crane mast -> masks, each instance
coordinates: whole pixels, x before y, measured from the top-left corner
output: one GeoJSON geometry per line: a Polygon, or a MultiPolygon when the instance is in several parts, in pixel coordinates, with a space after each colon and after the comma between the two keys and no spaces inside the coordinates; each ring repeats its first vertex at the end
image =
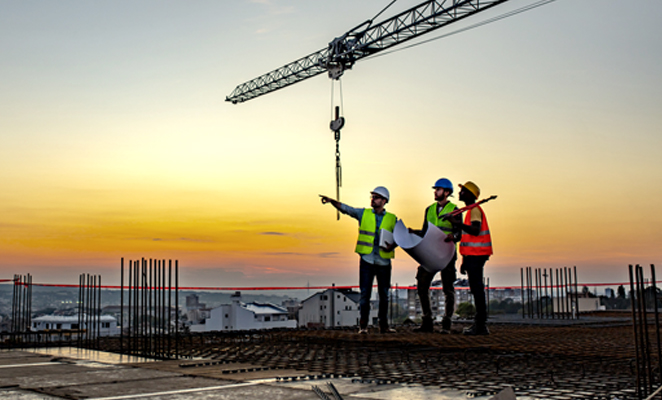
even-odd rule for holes
{"type": "Polygon", "coordinates": [[[327,48],[317,51],[256,78],[237,86],[231,94],[225,100],[237,104],[274,91],[323,73],[327,72],[332,79],[338,79],[344,71],[350,69],[359,60],[455,22],[509,0],[428,0],[374,25],[372,20],[366,21],[330,42],[327,48]]]}

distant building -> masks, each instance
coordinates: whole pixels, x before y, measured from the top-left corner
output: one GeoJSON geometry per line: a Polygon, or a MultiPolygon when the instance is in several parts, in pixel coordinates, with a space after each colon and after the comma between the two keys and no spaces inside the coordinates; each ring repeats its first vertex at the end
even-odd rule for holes
{"type": "MultiPolygon", "coordinates": [[[[322,292],[319,292],[302,301],[298,322],[300,327],[312,327],[316,326],[323,327],[358,326],[360,317],[359,314],[359,307],[360,293],[347,289],[328,289],[322,292]]],[[[370,322],[373,326],[378,324],[378,311],[371,301],[370,322]]]]}
{"type": "MultiPolygon", "coordinates": [[[[144,314],[151,316],[155,316],[159,318],[168,318],[168,312],[169,316],[172,320],[178,320],[179,309],[174,304],[170,307],[164,306],[139,307],[133,306],[130,309],[127,304],[123,306],[119,305],[109,305],[102,308],[102,315],[109,315],[115,318],[119,322],[123,318],[124,326],[130,326],[129,316],[143,315],[144,314]]],[[[123,325],[118,322],[119,327],[123,325]]]]}
{"type": "Polygon", "coordinates": [[[213,308],[210,313],[210,317],[205,320],[204,324],[192,324],[189,329],[193,332],[222,331],[281,328],[296,328],[296,320],[288,320],[288,312],[285,308],[269,303],[245,303],[241,302],[241,296],[240,292],[236,292],[232,297],[232,303],[213,308]]]}
{"type": "Polygon", "coordinates": [[[192,294],[187,296],[186,297],[186,312],[187,320],[194,324],[199,324],[211,317],[211,309],[206,307],[206,303],[200,303],[199,298],[197,294],[192,294]]]}
{"type": "MultiPolygon", "coordinates": [[[[433,318],[441,320],[445,310],[444,301],[444,295],[441,289],[441,280],[432,281],[429,293],[430,298],[430,302],[433,318]]],[[[408,316],[410,319],[421,318],[422,312],[420,302],[416,288],[407,290],[407,308],[408,316]]]]}
{"type": "Polygon", "coordinates": [[[487,294],[490,300],[497,300],[502,301],[507,299],[511,299],[515,302],[521,302],[522,297],[520,288],[506,288],[502,289],[488,289],[487,294]]]}
{"type": "Polygon", "coordinates": [[[288,319],[293,320],[298,320],[298,313],[302,306],[302,302],[295,298],[290,298],[282,301],[281,305],[288,310],[288,319]]]}
{"type": "Polygon", "coordinates": [[[99,322],[99,336],[112,336],[120,334],[120,330],[117,326],[117,319],[108,315],[102,315],[98,317],[90,317],[95,319],[88,328],[86,321],[88,316],[82,315],[82,326],[79,326],[79,319],[78,315],[72,316],[63,316],[49,315],[33,318],[31,328],[32,331],[72,330],[82,329],[91,332],[97,328],[92,326],[93,323],[99,322]]]}
{"type": "Polygon", "coordinates": [[[192,294],[187,296],[186,297],[186,305],[187,311],[193,309],[205,308],[207,304],[203,303],[199,303],[199,296],[196,294],[192,294]]]}

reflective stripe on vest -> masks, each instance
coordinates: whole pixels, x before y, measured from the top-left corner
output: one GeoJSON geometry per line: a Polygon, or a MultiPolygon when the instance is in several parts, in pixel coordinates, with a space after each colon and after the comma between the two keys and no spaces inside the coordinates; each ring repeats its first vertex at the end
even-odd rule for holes
{"type": "MultiPolygon", "coordinates": [[[[485,255],[493,255],[493,250],[490,232],[485,214],[480,206],[476,206],[481,212],[482,218],[480,231],[478,235],[471,235],[465,232],[462,235],[460,245],[460,255],[472,255],[476,256],[485,255]]],[[[465,216],[464,225],[471,225],[471,213],[469,210],[465,216]]]]}
{"type": "Polygon", "coordinates": [[[436,211],[437,209],[437,202],[428,207],[427,214],[426,218],[428,222],[433,224],[441,229],[445,233],[452,233],[452,223],[447,220],[441,220],[440,217],[453,211],[458,207],[454,204],[448,201],[438,215],[436,211]]]}
{"type": "MultiPolygon", "coordinates": [[[[364,209],[359,228],[359,234],[355,251],[360,254],[370,254],[373,250],[373,246],[378,229],[385,229],[393,233],[396,221],[396,215],[386,212],[382,218],[381,224],[378,228],[376,225],[376,215],[372,209],[364,209]]],[[[394,258],[394,251],[386,252],[379,248],[379,254],[382,258],[389,259],[394,258]]]]}

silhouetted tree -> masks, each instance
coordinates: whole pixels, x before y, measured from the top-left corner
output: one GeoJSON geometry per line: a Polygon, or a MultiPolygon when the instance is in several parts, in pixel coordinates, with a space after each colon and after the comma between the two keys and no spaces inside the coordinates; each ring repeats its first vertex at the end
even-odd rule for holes
{"type": "Polygon", "coordinates": [[[474,316],[476,311],[474,305],[469,302],[463,302],[458,305],[456,312],[461,318],[470,318],[474,316]]]}

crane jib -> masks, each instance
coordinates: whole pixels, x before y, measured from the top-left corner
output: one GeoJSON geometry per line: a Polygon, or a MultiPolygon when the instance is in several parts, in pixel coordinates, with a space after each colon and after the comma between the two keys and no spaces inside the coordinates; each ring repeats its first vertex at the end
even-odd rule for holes
{"type": "Polygon", "coordinates": [[[429,0],[402,12],[379,23],[373,25],[370,21],[361,24],[332,41],[327,48],[308,55],[277,69],[237,86],[225,100],[235,104],[275,91],[328,71],[330,77],[338,79],[344,71],[350,69],[356,61],[438,29],[509,0],[429,0]]]}

